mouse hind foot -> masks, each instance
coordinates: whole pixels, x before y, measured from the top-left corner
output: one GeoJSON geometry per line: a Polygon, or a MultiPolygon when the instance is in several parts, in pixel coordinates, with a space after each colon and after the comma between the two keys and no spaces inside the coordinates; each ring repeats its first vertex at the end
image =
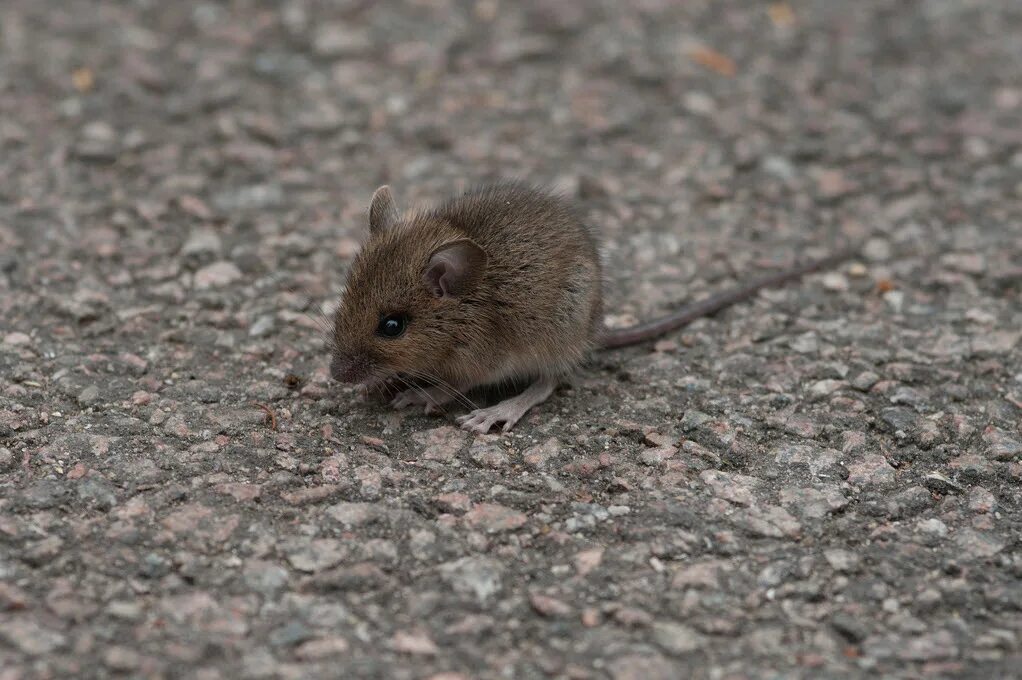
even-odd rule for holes
{"type": "Polygon", "coordinates": [[[463,429],[481,434],[488,433],[493,426],[499,423],[503,423],[503,431],[507,432],[533,407],[543,402],[551,395],[557,384],[557,379],[544,377],[538,379],[529,385],[524,391],[517,395],[504,400],[490,407],[477,409],[464,416],[459,417],[457,421],[463,429]]]}

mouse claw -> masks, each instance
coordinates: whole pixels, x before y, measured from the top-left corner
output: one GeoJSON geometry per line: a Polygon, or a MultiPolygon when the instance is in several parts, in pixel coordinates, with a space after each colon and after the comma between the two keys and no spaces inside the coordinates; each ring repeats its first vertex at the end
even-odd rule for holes
{"type": "Polygon", "coordinates": [[[463,429],[480,434],[488,434],[495,424],[503,419],[500,413],[495,413],[493,408],[486,409],[478,409],[466,415],[458,417],[457,421],[463,429]]]}

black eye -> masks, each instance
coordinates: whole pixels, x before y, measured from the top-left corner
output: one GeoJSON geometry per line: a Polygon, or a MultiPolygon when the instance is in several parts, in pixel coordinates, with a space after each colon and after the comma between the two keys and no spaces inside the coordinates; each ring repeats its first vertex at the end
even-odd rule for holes
{"type": "Polygon", "coordinates": [[[377,335],[387,338],[396,338],[403,334],[407,326],[408,318],[406,314],[390,314],[381,318],[376,331],[377,335]]]}

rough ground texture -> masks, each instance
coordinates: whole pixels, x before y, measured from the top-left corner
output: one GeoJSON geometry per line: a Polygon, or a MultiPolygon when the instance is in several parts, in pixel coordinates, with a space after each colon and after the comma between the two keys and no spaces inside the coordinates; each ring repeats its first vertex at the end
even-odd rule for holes
{"type": "Polygon", "coordinates": [[[506,2],[114,2],[3,0],[0,28],[0,678],[614,678],[1017,677],[1022,655],[1022,6],[1015,0],[751,2],[506,2]],[[701,321],[655,345],[602,355],[506,436],[471,437],[442,417],[387,410],[328,382],[321,328],[364,229],[364,208],[375,185],[389,181],[403,204],[440,199],[475,180],[517,175],[562,187],[606,236],[610,323],[643,317],[850,240],[867,244],[857,261],[701,321]]]}

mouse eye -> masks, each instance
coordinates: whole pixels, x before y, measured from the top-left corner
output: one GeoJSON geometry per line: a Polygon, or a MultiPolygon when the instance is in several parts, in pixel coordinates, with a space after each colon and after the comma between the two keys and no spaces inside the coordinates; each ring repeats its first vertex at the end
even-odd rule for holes
{"type": "Polygon", "coordinates": [[[407,326],[408,318],[407,314],[390,314],[381,318],[376,331],[377,335],[386,338],[396,338],[403,334],[407,326]]]}

